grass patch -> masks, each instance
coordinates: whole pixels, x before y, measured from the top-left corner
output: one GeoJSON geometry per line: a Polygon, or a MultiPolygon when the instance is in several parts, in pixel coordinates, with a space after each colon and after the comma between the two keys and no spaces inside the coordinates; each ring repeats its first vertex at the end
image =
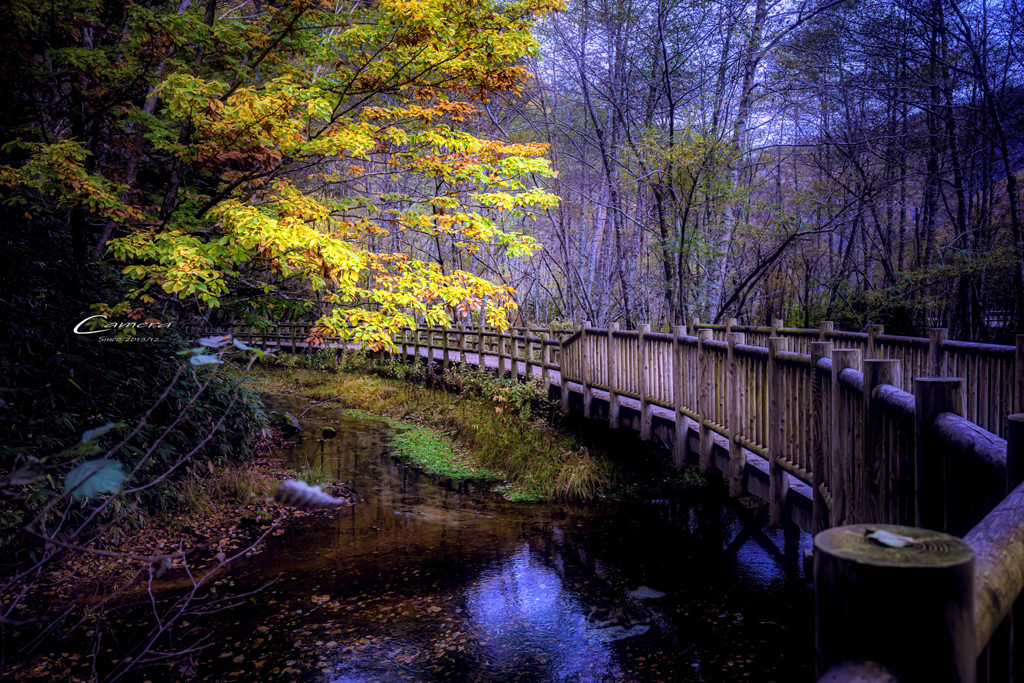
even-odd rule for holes
{"type": "MultiPolygon", "coordinates": [[[[431,475],[470,480],[491,481],[502,481],[505,473],[478,465],[476,459],[448,435],[430,427],[426,427],[357,409],[344,409],[341,414],[351,417],[384,421],[398,431],[392,439],[392,452],[398,459],[407,462],[431,475]]],[[[322,404],[328,406],[333,404],[322,404]]]]}
{"type": "MultiPolygon", "coordinates": [[[[585,500],[607,495],[622,479],[614,461],[605,454],[592,451],[535,414],[536,402],[541,400],[539,383],[527,384],[498,380],[476,370],[452,373],[455,392],[434,389],[404,379],[418,379],[409,375],[398,379],[357,371],[333,373],[294,367],[257,367],[251,374],[257,388],[266,393],[300,395],[342,408],[351,416],[384,419],[400,429],[394,444],[396,455],[432,473],[458,478],[505,478],[504,494],[512,500],[561,499],[585,500]]],[[[396,364],[391,370],[404,373],[404,368],[396,364]]]]}
{"type": "Polygon", "coordinates": [[[196,473],[184,478],[173,484],[173,495],[170,499],[174,501],[165,514],[172,515],[180,513],[201,515],[210,513],[219,506],[238,506],[247,504],[270,495],[278,482],[271,473],[250,462],[230,463],[206,476],[196,473]]]}
{"type": "Polygon", "coordinates": [[[450,477],[458,479],[488,481],[501,481],[504,475],[500,472],[478,465],[475,459],[450,438],[434,429],[426,427],[414,427],[395,434],[392,441],[392,451],[398,458],[411,464],[432,475],[450,477]]]}

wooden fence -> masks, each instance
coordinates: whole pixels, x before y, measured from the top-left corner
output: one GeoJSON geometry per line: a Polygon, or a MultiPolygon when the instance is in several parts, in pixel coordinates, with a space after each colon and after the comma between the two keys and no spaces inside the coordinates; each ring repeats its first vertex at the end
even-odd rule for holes
{"type": "Polygon", "coordinates": [[[859,349],[862,359],[894,359],[900,361],[901,378],[899,386],[910,388],[915,377],[960,377],[966,379],[966,396],[965,417],[993,433],[1002,434],[1004,419],[1013,404],[1015,393],[1022,390],[1014,387],[1015,368],[1020,368],[1020,346],[993,345],[949,340],[945,328],[932,328],[928,337],[913,337],[886,335],[882,325],[869,325],[866,332],[834,331],[831,321],[822,322],[819,329],[786,328],[779,319],[770,327],[701,324],[695,320],[689,325],[689,334],[696,337],[699,330],[711,330],[713,339],[725,342],[728,331],[744,333],[747,344],[767,347],[768,336],[786,337],[789,352],[811,355],[814,342],[831,341],[836,349],[859,349]]]}

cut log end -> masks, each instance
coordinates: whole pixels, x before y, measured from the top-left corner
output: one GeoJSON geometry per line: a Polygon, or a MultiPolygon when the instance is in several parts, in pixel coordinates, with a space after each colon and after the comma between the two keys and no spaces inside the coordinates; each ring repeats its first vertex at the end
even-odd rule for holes
{"type": "Polygon", "coordinates": [[[816,683],[906,683],[904,679],[880,664],[863,660],[846,660],[835,665],[823,676],[816,683]]]}
{"type": "Polygon", "coordinates": [[[961,540],[943,533],[919,528],[885,525],[858,524],[829,529],[818,534],[814,540],[814,547],[843,560],[865,565],[895,567],[946,567],[957,566],[970,561],[973,551],[970,545],[961,540]],[[900,547],[889,546],[884,537],[874,532],[882,531],[911,540],[907,545],[900,547]]]}

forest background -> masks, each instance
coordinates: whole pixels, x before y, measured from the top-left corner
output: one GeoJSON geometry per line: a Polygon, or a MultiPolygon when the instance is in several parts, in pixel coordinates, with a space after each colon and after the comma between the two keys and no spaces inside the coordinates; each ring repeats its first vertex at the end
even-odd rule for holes
{"type": "Polygon", "coordinates": [[[486,304],[493,322],[579,322],[665,325],[733,316],[756,325],[777,317],[804,328],[830,318],[843,330],[880,322],[892,333],[921,333],[928,326],[946,326],[955,340],[1004,341],[1024,326],[1024,267],[1019,194],[1023,12],[1020,0],[959,2],[620,0],[509,4],[418,2],[262,5],[184,2],[137,11],[143,4],[66,2],[57,31],[27,3],[13,4],[3,89],[18,95],[7,108],[3,185],[12,221],[63,220],[72,262],[114,265],[130,287],[89,304],[98,312],[264,323],[287,317],[318,318],[327,330],[379,345],[401,324],[466,317],[486,304]]]}
{"type": "Polygon", "coordinates": [[[928,326],[948,326],[950,338],[1004,343],[1022,329],[1021,212],[1017,176],[1021,169],[1023,5],[1018,1],[701,2],[665,0],[610,2],[579,0],[541,24],[542,57],[532,61],[529,94],[488,107],[490,122],[500,130],[549,142],[556,177],[551,190],[563,200],[538,222],[535,234],[547,247],[538,258],[510,266],[508,275],[530,317],[659,324],[738,317],[748,324],[767,324],[775,316],[792,326],[815,327],[821,319],[835,320],[837,329],[862,330],[867,323],[884,323],[887,332],[922,335],[928,326]]]}

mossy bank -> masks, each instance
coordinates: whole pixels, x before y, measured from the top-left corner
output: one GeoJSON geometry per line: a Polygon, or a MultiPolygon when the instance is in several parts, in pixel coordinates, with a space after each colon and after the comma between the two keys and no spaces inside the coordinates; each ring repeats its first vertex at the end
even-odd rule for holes
{"type": "Polygon", "coordinates": [[[664,458],[633,458],[628,464],[592,442],[588,444],[552,424],[549,418],[558,411],[539,382],[513,382],[470,367],[452,369],[439,378],[429,375],[425,367],[405,365],[393,359],[373,361],[358,355],[336,359],[327,351],[305,356],[283,356],[252,371],[252,378],[259,390],[273,394],[300,395],[354,416],[384,419],[397,429],[392,446],[394,456],[436,477],[490,482],[512,500],[584,500],[608,497],[646,497],[648,486],[641,482],[656,482],[661,489],[688,487],[700,479],[692,470],[677,471],[664,458]]]}

